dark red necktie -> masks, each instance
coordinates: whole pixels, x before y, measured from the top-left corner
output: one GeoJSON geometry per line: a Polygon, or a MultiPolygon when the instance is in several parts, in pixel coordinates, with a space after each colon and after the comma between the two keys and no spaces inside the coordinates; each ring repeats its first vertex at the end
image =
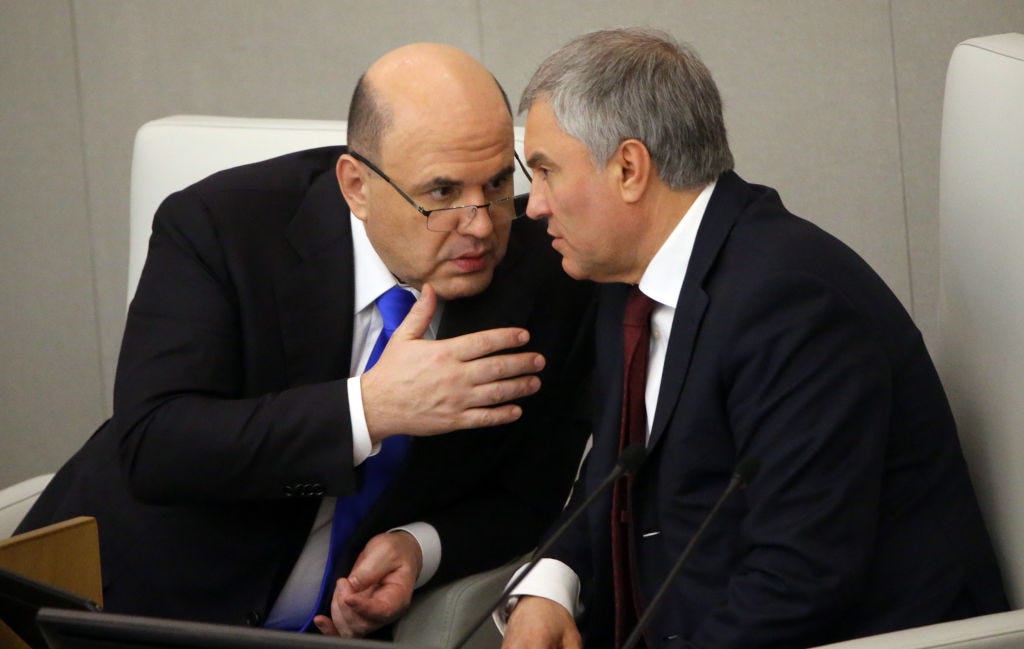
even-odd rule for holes
{"type": "MultiPolygon", "coordinates": [[[[624,374],[619,446],[619,452],[631,444],[646,445],[646,422],[645,391],[650,339],[650,317],[656,303],[633,286],[627,301],[623,322],[624,354],[624,374]]],[[[615,609],[615,647],[621,647],[636,623],[641,605],[635,583],[630,546],[632,521],[629,505],[632,477],[622,477],[615,485],[613,492],[611,521],[612,557],[615,609]]]]}

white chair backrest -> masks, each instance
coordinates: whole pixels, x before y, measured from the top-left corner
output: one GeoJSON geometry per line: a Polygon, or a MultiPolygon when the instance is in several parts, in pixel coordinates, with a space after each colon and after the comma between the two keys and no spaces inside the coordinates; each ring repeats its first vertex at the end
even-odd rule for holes
{"type": "Polygon", "coordinates": [[[1011,605],[1024,608],[1024,34],[1005,34],[963,41],[955,49],[948,68],[943,114],[940,179],[940,292],[938,366],[957,419],[960,434],[977,492],[1002,568],[1011,605]]]}
{"type": "Polygon", "coordinates": [[[0,539],[5,539],[11,536],[15,530],[51,479],[54,474],[45,474],[28,479],[0,490],[0,539]]]}
{"type": "MultiPolygon", "coordinates": [[[[130,304],[135,291],[147,253],[153,215],[165,197],[217,171],[295,151],[323,146],[346,144],[346,121],[244,118],[191,115],[178,115],[155,120],[144,124],[138,131],[135,139],[131,175],[130,204],[130,241],[127,297],[130,304]]],[[[515,127],[516,148],[522,156],[523,128],[515,127]]],[[[529,191],[528,185],[522,184],[517,174],[516,192],[529,191]]]]}

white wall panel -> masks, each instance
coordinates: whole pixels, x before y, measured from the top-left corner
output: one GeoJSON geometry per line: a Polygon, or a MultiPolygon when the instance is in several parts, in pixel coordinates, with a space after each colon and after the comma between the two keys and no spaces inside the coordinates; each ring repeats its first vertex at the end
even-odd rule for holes
{"type": "Polygon", "coordinates": [[[75,75],[71,11],[67,2],[4,2],[0,2],[0,205],[0,419],[0,487],[55,468],[80,445],[102,416],[97,328],[75,75]]]}

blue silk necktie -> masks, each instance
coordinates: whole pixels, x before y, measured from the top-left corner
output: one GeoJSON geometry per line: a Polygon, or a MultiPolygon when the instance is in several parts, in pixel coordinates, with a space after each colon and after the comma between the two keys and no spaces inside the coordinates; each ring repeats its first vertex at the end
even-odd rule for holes
{"type": "MultiPolygon", "coordinates": [[[[407,435],[396,435],[384,440],[378,453],[366,459],[363,465],[363,484],[359,492],[350,496],[338,498],[332,524],[329,555],[316,604],[308,619],[301,629],[306,630],[321,607],[324,597],[332,598],[334,590],[333,572],[336,556],[344,549],[359,523],[371,509],[397,470],[407,450],[409,439],[407,435]]],[[[375,365],[392,335],[404,319],[416,300],[412,292],[395,285],[379,297],[375,303],[383,318],[383,328],[372,350],[364,371],[368,370],[375,365]]]]}

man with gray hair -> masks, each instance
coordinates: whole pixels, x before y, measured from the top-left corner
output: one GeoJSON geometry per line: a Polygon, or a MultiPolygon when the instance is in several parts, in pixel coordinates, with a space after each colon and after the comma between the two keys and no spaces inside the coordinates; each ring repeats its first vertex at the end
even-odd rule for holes
{"type": "Polygon", "coordinates": [[[621,478],[538,564],[497,617],[508,619],[505,647],[572,647],[620,647],[646,611],[652,615],[640,644],[679,647],[801,647],[1001,610],[1007,607],[989,538],[980,515],[942,387],[919,332],[896,297],[862,259],[838,240],[786,210],[774,189],[746,183],[733,170],[718,90],[707,69],[693,52],[660,32],[626,29],[591,33],[569,43],[542,63],[524,93],[519,112],[527,110],[525,150],[534,175],[527,216],[543,220],[570,276],[602,282],[597,321],[597,392],[593,449],[574,493],[575,502],[596,491],[627,445],[646,445],[647,461],[629,478],[621,478]],[[740,458],[756,458],[761,470],[748,489],[726,500],[657,609],[647,606],[733,477],[740,458]]]}

